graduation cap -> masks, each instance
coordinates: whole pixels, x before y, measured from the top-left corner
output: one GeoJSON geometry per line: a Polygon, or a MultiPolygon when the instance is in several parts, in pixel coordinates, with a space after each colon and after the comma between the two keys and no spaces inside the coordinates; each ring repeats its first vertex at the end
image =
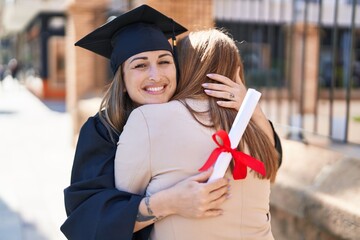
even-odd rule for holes
{"type": "Polygon", "coordinates": [[[168,39],[171,37],[173,40],[173,45],[175,46],[175,36],[187,31],[187,29],[163,14],[147,5],[142,5],[115,18],[96,29],[75,43],[75,46],[79,46],[100,55],[110,59],[112,71],[115,73],[120,65],[130,57],[136,54],[147,51],[163,50],[167,50],[173,53],[176,62],[177,62],[175,50],[173,51],[168,39]]]}

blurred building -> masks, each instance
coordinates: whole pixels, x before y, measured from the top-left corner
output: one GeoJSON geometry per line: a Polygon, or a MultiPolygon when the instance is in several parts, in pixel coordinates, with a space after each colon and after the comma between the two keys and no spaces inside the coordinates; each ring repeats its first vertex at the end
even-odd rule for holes
{"type": "MultiPolygon", "coordinates": [[[[192,30],[215,26],[227,28],[239,43],[239,48],[244,60],[247,83],[251,86],[264,89],[266,99],[287,99],[296,107],[290,107],[287,116],[282,116],[279,109],[269,110],[276,113],[272,118],[277,122],[347,142],[350,123],[349,116],[338,121],[336,116],[330,116],[326,125],[316,122],[306,123],[309,113],[311,118],[318,119],[318,105],[321,100],[329,99],[331,106],[334,99],[360,99],[360,35],[358,27],[360,19],[355,17],[352,25],[352,15],[359,12],[359,2],[348,0],[202,0],[197,1],[183,0],[176,1],[170,0],[43,0],[2,0],[2,23],[0,33],[2,62],[6,63],[13,57],[19,61],[22,70],[20,76],[35,93],[44,98],[66,99],[69,112],[73,112],[75,129],[96,110],[90,107],[87,100],[101,97],[104,86],[112,79],[107,60],[82,49],[75,48],[73,44],[86,34],[104,23],[111,15],[118,15],[141,4],[146,3],[169,15],[192,30]],[[333,129],[339,121],[344,126],[335,134],[333,129]],[[84,112],[80,109],[89,109],[84,112]]],[[[360,143],[360,139],[355,135],[356,139],[350,141],[360,143]]]]}
{"type": "MultiPolygon", "coordinates": [[[[6,63],[12,58],[16,58],[20,63],[22,76],[33,91],[41,97],[66,99],[69,111],[73,111],[75,120],[80,113],[78,127],[94,109],[83,114],[79,104],[87,102],[82,100],[101,96],[104,86],[112,79],[106,59],[82,49],[74,48],[73,44],[86,34],[104,23],[111,15],[118,15],[141,4],[146,3],[169,15],[192,30],[215,26],[224,27],[237,39],[246,69],[246,78],[251,86],[268,90],[267,97],[275,96],[282,99],[288,99],[296,105],[291,111],[287,125],[303,128],[307,125],[304,121],[306,114],[316,115],[320,99],[345,99],[347,94],[343,91],[351,84],[351,98],[360,99],[360,63],[360,32],[355,26],[359,25],[360,19],[355,17],[352,28],[352,12],[359,12],[359,4],[351,0],[218,0],[182,1],[163,0],[151,0],[145,1],[133,0],[2,0],[1,56],[2,62],[6,63]]],[[[333,124],[331,120],[324,129],[318,130],[321,135],[332,135],[333,124]]],[[[348,141],[346,125],[340,136],[333,136],[338,139],[348,141]]],[[[278,122],[284,121],[281,116],[275,116],[278,122]]]]}
{"type": "Polygon", "coordinates": [[[50,98],[63,99],[65,96],[65,56],[64,39],[66,19],[64,12],[65,8],[64,1],[58,0],[46,1],[8,0],[3,3],[2,29],[1,38],[5,43],[7,51],[2,57],[5,63],[9,58],[14,58],[18,61],[21,73],[18,77],[26,83],[35,93],[44,98],[50,98]]]}
{"type": "Polygon", "coordinates": [[[335,141],[360,143],[360,137],[355,132],[360,123],[354,120],[359,114],[357,102],[360,98],[360,42],[359,19],[360,2],[356,0],[300,0],[278,1],[273,0],[255,1],[249,1],[223,0],[214,2],[216,26],[222,26],[230,30],[235,39],[239,40],[239,48],[244,60],[247,84],[261,89],[268,106],[267,113],[275,122],[288,126],[287,132],[297,138],[303,140],[314,135],[325,137],[335,141]]]}

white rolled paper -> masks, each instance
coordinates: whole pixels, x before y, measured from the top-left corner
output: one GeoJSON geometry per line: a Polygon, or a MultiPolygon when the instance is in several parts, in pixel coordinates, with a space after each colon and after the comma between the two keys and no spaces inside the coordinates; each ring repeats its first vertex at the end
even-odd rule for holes
{"type": "MultiPolygon", "coordinates": [[[[249,122],[259,100],[262,94],[254,89],[249,88],[244,99],[242,104],[237,114],[233,124],[228,135],[231,143],[231,148],[235,148],[237,147],[246,128],[249,122]]],[[[226,152],[222,152],[219,156],[214,166],[214,170],[208,181],[209,182],[223,177],[224,176],[232,158],[231,154],[226,152]]]]}

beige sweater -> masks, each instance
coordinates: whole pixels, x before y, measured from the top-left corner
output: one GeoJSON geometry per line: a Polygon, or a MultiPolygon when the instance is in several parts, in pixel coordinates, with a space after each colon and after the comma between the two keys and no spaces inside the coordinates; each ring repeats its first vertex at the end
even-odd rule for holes
{"type": "MultiPolygon", "coordinates": [[[[186,108],[176,100],[165,104],[147,105],[135,109],[130,116],[122,134],[119,139],[117,152],[115,160],[115,182],[118,189],[138,194],[145,194],[150,195],[171,186],[188,177],[198,173],[198,169],[203,165],[216,146],[211,137],[214,131],[204,127],[195,121],[186,108]]],[[[232,196],[223,204],[224,214],[218,217],[202,219],[194,219],[184,218],[177,215],[168,216],[155,224],[151,236],[151,240],[239,240],[244,239],[269,240],[273,239],[270,224],[269,204],[270,186],[270,181],[257,179],[250,170],[245,180],[230,181],[232,196]]],[[[207,109],[207,104],[203,101],[190,101],[191,105],[201,109],[207,109]]],[[[227,171],[227,177],[232,179],[231,173],[227,171]]]]}

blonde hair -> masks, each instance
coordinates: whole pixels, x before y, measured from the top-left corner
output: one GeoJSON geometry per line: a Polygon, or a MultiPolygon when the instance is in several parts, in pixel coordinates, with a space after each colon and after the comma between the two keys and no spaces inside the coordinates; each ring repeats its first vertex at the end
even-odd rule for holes
{"type": "MultiPolygon", "coordinates": [[[[207,97],[201,84],[207,82],[216,82],[206,77],[207,73],[215,73],[223,75],[231,79],[236,79],[237,70],[240,66],[240,79],[244,82],[244,74],[242,61],[236,45],[233,39],[226,34],[224,30],[212,29],[193,32],[179,41],[179,59],[180,77],[176,93],[173,99],[179,100],[185,105],[196,120],[202,125],[216,129],[223,129],[229,131],[237,113],[236,110],[219,107],[216,102],[217,98],[207,97]],[[189,106],[185,100],[186,98],[199,99],[207,99],[209,103],[209,109],[206,113],[196,111],[189,106]],[[205,114],[209,115],[212,122],[211,126],[200,119],[205,114]]],[[[274,181],[278,167],[278,156],[276,151],[270,140],[261,128],[259,127],[251,120],[240,142],[239,149],[243,151],[246,143],[251,155],[264,162],[267,174],[265,178],[274,181]]],[[[261,175],[257,174],[258,178],[263,178],[261,175]]]]}

